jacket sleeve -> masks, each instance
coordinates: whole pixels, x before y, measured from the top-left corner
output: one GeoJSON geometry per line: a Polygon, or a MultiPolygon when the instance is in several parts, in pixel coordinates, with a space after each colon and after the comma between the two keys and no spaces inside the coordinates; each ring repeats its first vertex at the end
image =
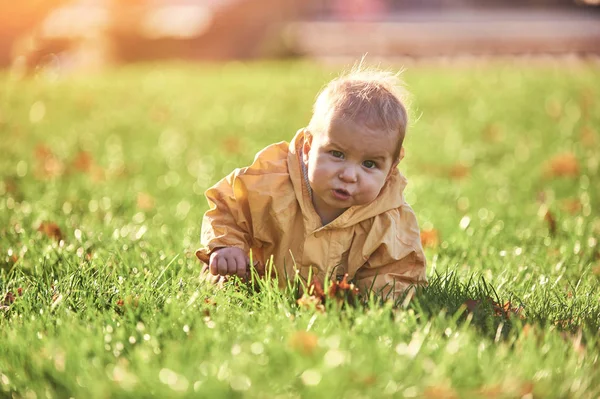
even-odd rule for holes
{"type": "Polygon", "coordinates": [[[250,166],[236,170],[209,189],[205,193],[210,208],[203,217],[201,237],[202,248],[196,251],[196,255],[203,263],[209,263],[210,255],[215,249],[225,247],[238,247],[248,254],[251,248],[258,251],[264,243],[271,242],[271,238],[265,230],[265,224],[269,217],[269,210],[273,209],[275,198],[280,205],[286,202],[282,200],[285,186],[290,184],[287,166],[288,143],[280,142],[269,146],[259,152],[250,166]]]}
{"type": "Polygon", "coordinates": [[[362,255],[366,262],[357,272],[355,276],[358,287],[364,292],[372,291],[385,297],[391,296],[395,299],[413,286],[427,284],[425,255],[420,240],[420,234],[415,214],[407,204],[399,208],[389,211],[375,217],[366,237],[362,251],[362,255]]]}
{"type": "Polygon", "coordinates": [[[210,208],[203,217],[201,239],[202,248],[196,251],[196,255],[201,261],[208,263],[212,252],[217,248],[226,247],[237,247],[248,253],[252,244],[252,220],[248,200],[248,191],[242,179],[239,178],[240,168],[236,170],[206,191],[205,195],[208,201],[210,208]]]}

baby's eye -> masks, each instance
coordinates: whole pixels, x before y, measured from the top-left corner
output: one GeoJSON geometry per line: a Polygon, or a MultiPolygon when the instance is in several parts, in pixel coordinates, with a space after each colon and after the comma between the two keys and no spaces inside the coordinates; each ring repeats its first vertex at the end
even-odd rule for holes
{"type": "Polygon", "coordinates": [[[368,160],[363,162],[363,166],[369,169],[372,169],[376,167],[377,166],[375,162],[373,161],[368,160]]]}
{"type": "Polygon", "coordinates": [[[344,154],[342,152],[334,150],[330,151],[330,153],[333,157],[338,158],[343,158],[344,156],[344,154]]]}

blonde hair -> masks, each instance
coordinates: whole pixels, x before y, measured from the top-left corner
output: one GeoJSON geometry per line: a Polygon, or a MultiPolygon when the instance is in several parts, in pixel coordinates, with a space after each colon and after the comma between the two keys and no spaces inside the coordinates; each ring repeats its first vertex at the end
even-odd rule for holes
{"type": "Polygon", "coordinates": [[[398,134],[399,140],[394,156],[399,156],[406,131],[408,120],[407,110],[404,104],[407,96],[398,73],[370,68],[364,68],[361,62],[348,73],[333,80],[326,85],[318,95],[313,107],[313,114],[307,129],[315,134],[321,133],[334,118],[342,118],[375,129],[379,129],[398,134]]]}

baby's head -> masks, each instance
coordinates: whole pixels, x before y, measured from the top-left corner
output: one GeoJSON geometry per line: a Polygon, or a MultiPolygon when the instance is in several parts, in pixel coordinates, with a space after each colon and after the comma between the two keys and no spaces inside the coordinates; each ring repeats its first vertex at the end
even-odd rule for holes
{"type": "Polygon", "coordinates": [[[398,164],[407,124],[407,113],[402,101],[402,95],[398,75],[389,72],[373,70],[356,70],[346,75],[336,79],[329,83],[318,96],[314,106],[313,116],[306,130],[302,152],[312,193],[313,206],[325,224],[334,219],[351,206],[368,204],[375,200],[398,164]]]}
{"type": "Polygon", "coordinates": [[[398,73],[373,69],[363,69],[359,66],[346,75],[337,78],[328,83],[318,96],[314,104],[312,117],[307,129],[313,135],[318,135],[325,132],[333,121],[340,120],[383,133],[395,137],[394,158],[399,159],[406,130],[408,117],[404,102],[406,96],[398,73]]]}

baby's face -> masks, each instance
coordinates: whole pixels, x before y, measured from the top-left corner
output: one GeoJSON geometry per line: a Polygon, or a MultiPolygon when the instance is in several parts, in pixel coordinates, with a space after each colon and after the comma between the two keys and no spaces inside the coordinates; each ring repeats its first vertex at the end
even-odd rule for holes
{"type": "Polygon", "coordinates": [[[336,118],[332,120],[325,132],[313,135],[303,149],[304,160],[307,165],[309,183],[313,192],[313,205],[325,225],[352,206],[369,204],[378,196],[387,179],[399,162],[394,156],[399,137],[383,130],[374,130],[343,119],[336,118]]]}

